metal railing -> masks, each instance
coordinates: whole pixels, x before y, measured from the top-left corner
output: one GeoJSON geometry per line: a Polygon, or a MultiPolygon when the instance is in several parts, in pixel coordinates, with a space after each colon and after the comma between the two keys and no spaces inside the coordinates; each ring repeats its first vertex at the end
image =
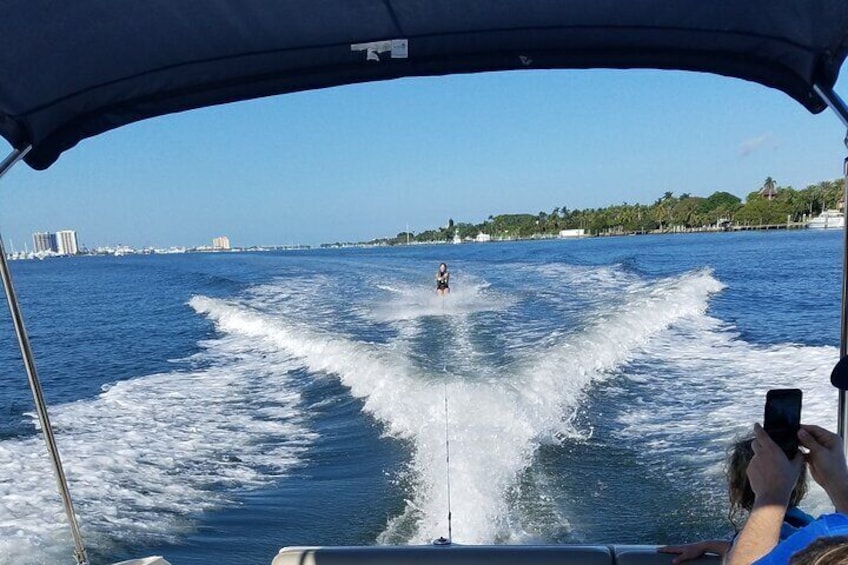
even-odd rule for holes
{"type": "MultiPolygon", "coordinates": [[[[88,561],[61,460],[49,418],[30,345],[17,297],[13,285],[4,245],[0,236],[0,273],[15,331],[36,408],[38,418],[48,451],[75,546],[75,558],[78,565],[87,565],[88,561]]],[[[31,146],[21,150],[15,149],[0,165],[0,179],[4,176],[12,167],[25,157],[31,146]]]]}

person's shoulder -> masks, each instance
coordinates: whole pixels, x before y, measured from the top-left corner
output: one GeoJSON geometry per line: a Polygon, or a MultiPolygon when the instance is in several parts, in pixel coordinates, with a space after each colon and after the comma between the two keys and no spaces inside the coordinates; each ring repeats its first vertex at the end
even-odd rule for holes
{"type": "Polygon", "coordinates": [[[803,532],[810,536],[822,536],[843,535],[848,534],[848,515],[841,513],[834,513],[830,514],[825,514],[812,521],[806,526],[798,531],[803,532]]]}
{"type": "Polygon", "coordinates": [[[806,526],[798,530],[792,535],[780,543],[768,554],[753,563],[755,565],[767,565],[786,564],[791,556],[804,548],[818,538],[848,534],[848,515],[837,513],[823,515],[806,526]]]}
{"type": "Polygon", "coordinates": [[[803,527],[816,520],[813,516],[805,512],[796,506],[790,506],[787,510],[783,521],[797,528],[803,527]]]}
{"type": "Polygon", "coordinates": [[[827,530],[829,535],[841,535],[848,534],[848,515],[841,513],[833,513],[820,516],[814,523],[820,523],[821,527],[827,530]]]}

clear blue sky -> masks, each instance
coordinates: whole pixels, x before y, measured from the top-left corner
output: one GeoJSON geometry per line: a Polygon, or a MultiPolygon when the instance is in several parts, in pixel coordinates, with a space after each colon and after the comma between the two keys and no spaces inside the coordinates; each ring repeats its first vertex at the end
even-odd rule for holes
{"type": "MultiPolygon", "coordinates": [[[[684,72],[598,71],[533,71],[390,81],[295,94],[183,113],[134,124],[83,142],[42,173],[20,164],[0,182],[0,231],[19,248],[32,232],[75,228],[85,246],[116,244],[167,246],[209,244],[215,235],[229,235],[234,245],[309,243],[356,240],[396,234],[408,226],[415,232],[445,224],[447,220],[480,222],[491,214],[605,206],[623,201],[650,203],[667,191],[704,195],[723,189],[743,197],[769,176],[796,188],[841,175],[844,128],[830,111],[814,116],[780,92],[740,80],[684,72]]],[[[848,97],[848,80],[842,79],[836,90],[848,97]]],[[[3,155],[10,148],[0,140],[3,155]]]]}

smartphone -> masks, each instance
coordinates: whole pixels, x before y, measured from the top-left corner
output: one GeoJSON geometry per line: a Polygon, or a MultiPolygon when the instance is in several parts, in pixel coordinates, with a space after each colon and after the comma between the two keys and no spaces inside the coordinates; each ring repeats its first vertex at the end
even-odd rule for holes
{"type": "Polygon", "coordinates": [[[790,460],[794,458],[798,450],[798,443],[797,434],[800,427],[800,421],[802,401],[802,391],[798,389],[774,389],[767,392],[764,420],[764,429],[769,435],[781,448],[790,460]]]}

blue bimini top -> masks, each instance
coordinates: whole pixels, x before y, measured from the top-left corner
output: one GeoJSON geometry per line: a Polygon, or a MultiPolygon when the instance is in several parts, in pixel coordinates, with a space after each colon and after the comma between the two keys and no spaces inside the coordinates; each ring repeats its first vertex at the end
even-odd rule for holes
{"type": "Polygon", "coordinates": [[[17,150],[31,149],[24,159],[34,169],[44,169],[82,140],[142,119],[208,106],[285,93],[404,77],[532,69],[642,68],[699,71],[753,81],[786,93],[812,112],[821,112],[827,105],[815,88],[832,89],[848,51],[848,2],[841,0],[491,0],[328,0],[313,2],[286,0],[87,0],[83,2],[57,2],[50,0],[4,0],[0,20],[0,134],[17,150]]]}

